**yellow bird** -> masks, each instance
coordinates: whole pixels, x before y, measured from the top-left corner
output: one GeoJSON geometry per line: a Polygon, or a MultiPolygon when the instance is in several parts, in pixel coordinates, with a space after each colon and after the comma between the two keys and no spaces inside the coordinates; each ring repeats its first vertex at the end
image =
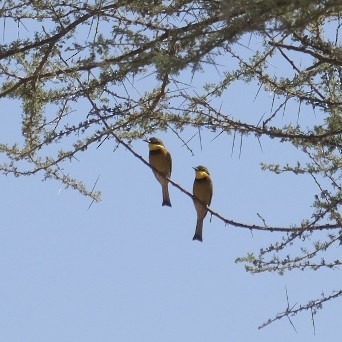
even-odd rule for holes
{"type": "Polygon", "coordinates": [[[198,166],[194,168],[196,173],[193,188],[193,195],[197,198],[193,200],[197,214],[197,219],[196,230],[194,235],[193,240],[203,241],[202,239],[203,225],[203,221],[208,212],[207,206],[209,206],[211,202],[213,193],[213,185],[210,176],[210,174],[207,168],[203,166],[198,166]]]}
{"type": "Polygon", "coordinates": [[[162,206],[167,206],[171,207],[171,205],[168,188],[168,181],[165,177],[170,178],[172,169],[172,162],[171,155],[165,147],[163,143],[159,138],[152,137],[148,140],[143,140],[149,144],[149,161],[150,165],[154,167],[157,170],[164,175],[164,177],[153,169],[153,172],[156,178],[162,187],[162,191],[163,199],[162,206]]]}

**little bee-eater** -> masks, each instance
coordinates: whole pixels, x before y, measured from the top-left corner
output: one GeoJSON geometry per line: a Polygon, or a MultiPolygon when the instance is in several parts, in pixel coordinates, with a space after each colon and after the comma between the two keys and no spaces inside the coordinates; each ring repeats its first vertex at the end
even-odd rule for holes
{"type": "Polygon", "coordinates": [[[171,155],[165,147],[163,143],[159,138],[152,137],[148,140],[144,140],[149,144],[149,161],[150,165],[160,172],[159,173],[153,170],[154,175],[162,187],[162,191],[163,199],[162,206],[167,206],[171,207],[171,205],[168,188],[168,181],[165,177],[170,177],[172,169],[172,162],[171,155]],[[160,173],[164,175],[163,177],[160,173]]]}
{"type": "Polygon", "coordinates": [[[203,221],[208,211],[207,206],[209,206],[211,202],[213,193],[213,185],[210,176],[210,174],[207,168],[203,166],[198,166],[194,168],[196,173],[193,188],[193,195],[197,198],[193,200],[197,214],[197,219],[196,230],[193,239],[194,240],[202,241],[203,225],[203,221]]]}

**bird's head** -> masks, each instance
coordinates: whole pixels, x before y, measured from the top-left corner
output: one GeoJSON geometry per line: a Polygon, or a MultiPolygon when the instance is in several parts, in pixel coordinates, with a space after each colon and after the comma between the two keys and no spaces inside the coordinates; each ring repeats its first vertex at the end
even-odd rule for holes
{"type": "Polygon", "coordinates": [[[199,179],[207,177],[211,177],[210,176],[209,170],[205,167],[200,165],[201,166],[194,167],[194,169],[196,173],[196,178],[199,179]]]}
{"type": "Polygon", "coordinates": [[[150,150],[158,150],[164,148],[164,145],[161,139],[154,137],[152,137],[144,141],[148,143],[149,145],[150,150]]]}

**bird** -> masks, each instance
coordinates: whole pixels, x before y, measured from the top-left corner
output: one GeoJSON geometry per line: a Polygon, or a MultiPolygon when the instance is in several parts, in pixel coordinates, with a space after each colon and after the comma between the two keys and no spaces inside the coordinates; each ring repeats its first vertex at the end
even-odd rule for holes
{"type": "Polygon", "coordinates": [[[208,212],[207,205],[208,207],[211,203],[213,192],[213,184],[211,179],[210,174],[207,168],[203,166],[194,167],[195,173],[195,178],[193,188],[193,195],[196,197],[193,199],[195,208],[197,213],[197,220],[195,233],[193,237],[193,240],[203,241],[202,235],[203,231],[203,221],[208,212]]]}
{"type": "Polygon", "coordinates": [[[154,175],[162,187],[162,195],[163,197],[162,206],[167,206],[172,207],[169,195],[168,186],[168,181],[165,177],[170,178],[172,170],[172,160],[171,155],[167,149],[166,149],[162,140],[154,137],[149,138],[151,139],[143,140],[149,144],[149,161],[150,165],[160,172],[153,170],[154,175]],[[161,172],[164,176],[164,177],[160,174],[161,172]]]}

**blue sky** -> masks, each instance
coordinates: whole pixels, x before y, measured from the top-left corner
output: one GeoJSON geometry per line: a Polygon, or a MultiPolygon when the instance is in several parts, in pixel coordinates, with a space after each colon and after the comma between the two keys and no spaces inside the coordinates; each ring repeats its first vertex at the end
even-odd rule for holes
{"type": "MultiPolygon", "coordinates": [[[[67,171],[83,180],[91,187],[99,176],[97,188],[102,191],[102,202],[88,208],[91,201],[53,181],[41,182],[42,175],[26,178],[2,177],[1,206],[3,210],[0,232],[0,341],[12,342],[125,341],[172,342],[198,341],[276,341],[330,341],[340,334],[341,300],[329,303],[315,318],[316,332],[314,337],[310,312],[292,318],[297,334],[286,319],[259,331],[259,325],[286,307],[285,287],[289,295],[290,305],[318,297],[322,291],[327,293],[340,288],[341,274],[339,270],[312,272],[293,271],[281,277],[275,274],[251,275],[245,272],[243,265],[234,263],[235,259],[279,239],[282,235],[266,232],[255,232],[226,226],[216,218],[207,217],[204,224],[204,243],[192,241],[196,220],[192,200],[170,185],[172,208],[161,207],[161,189],[151,171],[122,147],[113,152],[114,142],[110,140],[98,149],[90,149],[66,166],[67,171]]],[[[262,150],[254,137],[244,138],[241,156],[237,137],[235,151],[231,153],[233,138],[223,134],[213,141],[215,135],[202,131],[202,150],[197,136],[190,143],[195,155],[191,155],[172,132],[158,134],[173,155],[173,170],[172,179],[191,192],[194,175],[193,166],[204,164],[210,169],[214,184],[213,208],[227,218],[246,223],[261,223],[257,213],[263,216],[269,225],[288,225],[297,223],[312,212],[311,204],[316,190],[313,181],[300,176],[271,174],[260,170],[260,161],[279,162],[296,161],[301,154],[288,144],[261,139],[262,150]]],[[[258,88],[239,83],[221,100],[230,112],[248,116],[255,113],[255,124],[263,112],[269,113],[272,94],[262,93],[253,101],[258,88]]],[[[12,141],[18,137],[18,122],[20,118],[20,106],[14,101],[1,100],[3,125],[0,129],[2,139],[12,141]]],[[[132,146],[143,157],[148,158],[147,144],[137,140],[132,146]]],[[[184,140],[191,138],[196,131],[190,128],[181,133],[184,140]]],[[[305,124],[309,124],[315,115],[303,110],[305,124]]],[[[293,117],[297,120],[297,112],[293,111],[293,117]]]]}
{"type": "MultiPolygon", "coordinates": [[[[161,207],[161,190],[151,171],[122,148],[113,153],[108,143],[99,150],[90,151],[80,157],[80,162],[72,162],[71,168],[91,185],[100,174],[98,188],[103,189],[103,201],[87,210],[90,201],[71,190],[66,190],[55,182],[41,182],[39,177],[23,178],[3,177],[1,198],[3,211],[0,245],[1,294],[0,339],[4,341],[138,341],[210,341],[273,341],[275,337],[279,341],[331,341],[337,333],[340,316],[340,302],[330,303],[316,318],[316,336],[314,337],[309,312],[292,319],[298,333],[284,320],[260,331],[256,327],[286,306],[285,286],[288,291],[291,305],[340,287],[340,271],[318,272],[292,272],[282,277],[272,274],[250,275],[245,272],[242,265],[234,263],[235,258],[262,247],[270,241],[279,238],[277,234],[253,232],[226,226],[215,218],[205,220],[204,243],[191,241],[195,226],[195,212],[191,200],[170,185],[172,208],[161,207]]],[[[244,222],[255,222],[258,211],[271,222],[294,222],[305,215],[312,185],[295,177],[288,179],[260,172],[256,162],[274,153],[266,147],[261,151],[249,154],[246,149],[240,158],[230,155],[231,139],[227,137],[210,142],[210,137],[204,134],[202,151],[195,146],[195,157],[191,157],[172,134],[161,135],[173,155],[174,165],[173,178],[190,191],[194,175],[191,167],[200,163],[210,167],[215,185],[215,189],[212,207],[227,217],[244,222]]],[[[147,157],[147,145],[142,142],[135,142],[134,147],[143,156],[147,157]]]]}

